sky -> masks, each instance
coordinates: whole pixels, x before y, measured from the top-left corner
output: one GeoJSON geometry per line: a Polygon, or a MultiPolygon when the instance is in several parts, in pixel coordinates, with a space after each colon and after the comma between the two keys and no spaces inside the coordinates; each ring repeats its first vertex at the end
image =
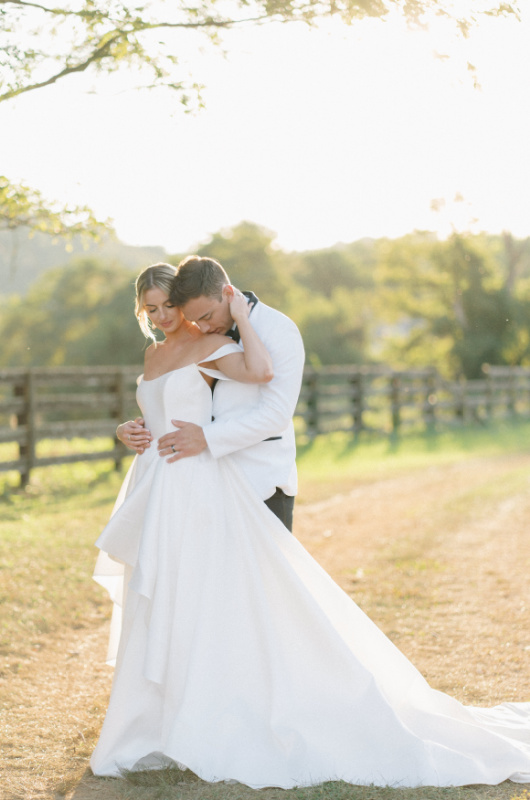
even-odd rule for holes
{"type": "Polygon", "coordinates": [[[285,250],[318,249],[367,237],[400,236],[417,229],[434,230],[445,237],[452,229],[497,232],[508,230],[518,237],[530,236],[530,13],[521,20],[490,19],[463,42],[449,26],[437,22],[428,32],[408,31],[401,21],[363,20],[350,27],[330,22],[313,31],[300,24],[272,25],[230,32],[224,38],[228,56],[207,48],[203,54],[187,44],[193,76],[205,84],[205,110],[187,115],[169,92],[136,92],[129,89],[130,75],[106,80],[74,75],[53,87],[29,93],[0,106],[1,171],[15,181],[36,187],[50,200],[90,206],[100,218],[112,218],[119,238],[127,244],[163,246],[168,253],[192,252],[213,233],[248,219],[274,232],[278,246],[285,250]],[[466,68],[469,60],[476,68],[476,76],[466,68]]]}

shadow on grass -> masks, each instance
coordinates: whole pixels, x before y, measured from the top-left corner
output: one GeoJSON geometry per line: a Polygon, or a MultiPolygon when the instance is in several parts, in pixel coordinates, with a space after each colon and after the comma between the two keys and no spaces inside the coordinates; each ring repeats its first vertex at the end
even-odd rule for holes
{"type": "Polygon", "coordinates": [[[341,781],[332,781],[313,786],[289,789],[269,788],[254,790],[242,784],[228,782],[206,783],[188,770],[168,769],[125,773],[123,778],[96,778],[88,769],[73,792],[70,785],[69,800],[92,800],[96,797],[100,800],[250,800],[255,797],[264,800],[530,800],[530,794],[508,781],[497,786],[473,785],[465,787],[425,787],[411,788],[364,786],[348,784],[341,781]]]}
{"type": "Polygon", "coordinates": [[[425,450],[434,452],[439,449],[440,441],[440,434],[434,433],[403,435],[390,434],[386,437],[382,434],[365,432],[348,437],[342,433],[341,439],[335,438],[336,434],[323,435],[301,443],[297,444],[297,457],[302,458],[318,452],[322,441],[327,438],[334,442],[333,455],[336,460],[347,459],[359,452],[373,445],[380,445],[386,442],[386,448],[382,451],[382,455],[396,455],[403,451],[409,451],[411,441],[421,441],[425,450]]]}
{"type": "Polygon", "coordinates": [[[347,459],[360,452],[366,452],[372,447],[378,448],[381,456],[394,456],[414,453],[430,453],[434,454],[453,449],[468,454],[495,448],[499,451],[522,451],[528,449],[530,442],[530,424],[527,420],[512,419],[503,421],[495,421],[489,424],[477,423],[450,429],[434,429],[385,434],[367,431],[356,434],[325,434],[297,444],[298,457],[302,459],[313,454],[318,454],[323,442],[328,440],[333,450],[333,457],[339,460],[347,459]]]}

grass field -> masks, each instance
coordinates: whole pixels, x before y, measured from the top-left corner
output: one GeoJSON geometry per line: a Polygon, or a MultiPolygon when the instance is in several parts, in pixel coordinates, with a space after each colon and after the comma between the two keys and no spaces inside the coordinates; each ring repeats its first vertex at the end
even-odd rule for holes
{"type": "Polygon", "coordinates": [[[487,427],[464,427],[433,434],[404,436],[399,438],[366,437],[357,441],[347,434],[330,434],[298,446],[298,461],[300,477],[300,493],[297,502],[311,502],[350,488],[354,484],[383,479],[396,475],[438,465],[457,463],[473,457],[490,456],[505,453],[530,452],[530,422],[520,421],[493,424],[487,427]]]}
{"type": "MultiPolygon", "coordinates": [[[[38,664],[44,650],[53,653],[52,642],[68,638],[70,630],[79,639],[100,627],[109,614],[109,605],[100,588],[90,580],[96,553],[93,543],[109,516],[122,478],[108,462],[69,465],[36,470],[30,486],[23,490],[16,489],[14,475],[0,475],[0,621],[0,701],[15,714],[10,677],[31,681],[31,665],[38,664]]],[[[426,518],[449,529],[463,519],[486,518],[499,503],[521,492],[528,483],[528,466],[523,456],[530,451],[530,422],[449,432],[429,437],[408,437],[395,441],[375,439],[354,443],[344,435],[326,436],[299,447],[300,494],[298,504],[301,513],[342,493],[402,477],[413,486],[415,475],[424,475],[427,470],[508,457],[508,466],[453,496],[426,518]]],[[[365,572],[378,577],[377,593],[356,583],[356,595],[384,629],[392,629],[406,643],[412,634],[396,626],[394,609],[397,602],[405,608],[408,597],[414,599],[414,619],[406,624],[427,630],[428,616],[435,597],[431,589],[448,568],[429,525],[422,521],[423,528],[417,538],[390,542],[370,562],[368,551],[364,556],[365,572]]],[[[407,790],[379,789],[334,783],[308,789],[259,791],[261,800],[317,800],[395,800],[476,800],[530,800],[529,792],[510,784],[494,787],[407,790]]],[[[128,781],[101,781],[98,793],[85,796],[134,800],[172,800],[192,798],[203,800],[238,800],[256,795],[245,787],[203,784],[191,775],[172,772],[131,777],[128,781]]],[[[75,765],[67,754],[56,775],[56,789],[52,794],[31,794],[29,782],[19,798],[59,796],[59,791],[73,800],[84,800],[85,795],[76,786],[86,766],[98,729],[80,728],[84,746],[77,744],[75,765]]],[[[348,570],[333,567],[332,561],[323,565],[348,586],[348,570]]],[[[411,519],[420,513],[411,501],[407,511],[411,519]]],[[[24,745],[22,732],[16,746],[25,753],[24,745]]],[[[309,539],[318,552],[321,541],[309,539]]],[[[53,728],[53,708],[48,723],[53,728]]],[[[362,571],[355,564],[354,576],[362,571]]]]}
{"type": "MultiPolygon", "coordinates": [[[[0,655],[14,662],[30,648],[38,645],[39,637],[68,626],[79,627],[105,617],[107,604],[99,588],[89,580],[96,554],[93,543],[108,519],[123,476],[108,462],[89,462],[34,470],[30,486],[23,490],[16,489],[17,478],[15,474],[0,475],[0,600],[3,608],[0,631],[0,655]]],[[[347,434],[336,434],[318,438],[298,448],[300,487],[297,503],[303,506],[349,490],[356,485],[418,470],[438,464],[456,463],[470,457],[530,451],[530,423],[507,423],[489,428],[470,428],[428,436],[414,436],[395,441],[378,438],[355,442],[347,434]]],[[[46,444],[43,449],[48,454],[68,451],[68,442],[46,444]]],[[[88,443],[87,450],[96,450],[104,443],[88,443]]],[[[73,444],[79,450],[79,441],[73,444]]]]}

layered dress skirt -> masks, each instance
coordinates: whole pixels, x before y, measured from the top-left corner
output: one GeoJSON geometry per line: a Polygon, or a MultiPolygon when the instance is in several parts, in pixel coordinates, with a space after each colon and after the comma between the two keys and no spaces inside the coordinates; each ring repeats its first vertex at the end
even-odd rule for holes
{"type": "MultiPolygon", "coordinates": [[[[402,787],[496,784],[508,779],[530,783],[530,703],[507,703],[491,708],[468,707],[431,688],[411,663],[332,580],[261,501],[229,456],[214,461],[207,452],[169,464],[153,446],[135,459],[125,479],[112,518],[98,540],[99,554],[95,578],[108,589],[115,606],[109,656],[116,664],[109,706],[91,765],[95,775],[120,775],[123,769],[154,768],[170,764],[188,768],[206,781],[235,780],[253,788],[306,786],[339,779],[353,784],[402,787]]],[[[150,381],[139,380],[138,402],[155,439],[172,429],[171,419],[182,419],[202,425],[211,420],[211,392],[196,364],[192,364],[150,381]]]]}

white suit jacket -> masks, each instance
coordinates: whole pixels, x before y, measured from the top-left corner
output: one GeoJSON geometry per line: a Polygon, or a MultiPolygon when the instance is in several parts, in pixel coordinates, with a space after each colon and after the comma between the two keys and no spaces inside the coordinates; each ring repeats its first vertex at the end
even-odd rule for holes
{"type": "Polygon", "coordinates": [[[228,380],[220,380],[215,387],[213,397],[213,422],[203,428],[210,452],[216,458],[230,454],[263,500],[273,495],[277,486],[290,496],[297,493],[296,451],[293,418],[301,386],[305,356],[301,335],[293,321],[280,312],[258,301],[250,315],[251,323],[271,355],[274,373],[273,379],[268,384],[244,384],[228,380]],[[270,437],[282,437],[271,441],[265,441],[270,437]]]}

